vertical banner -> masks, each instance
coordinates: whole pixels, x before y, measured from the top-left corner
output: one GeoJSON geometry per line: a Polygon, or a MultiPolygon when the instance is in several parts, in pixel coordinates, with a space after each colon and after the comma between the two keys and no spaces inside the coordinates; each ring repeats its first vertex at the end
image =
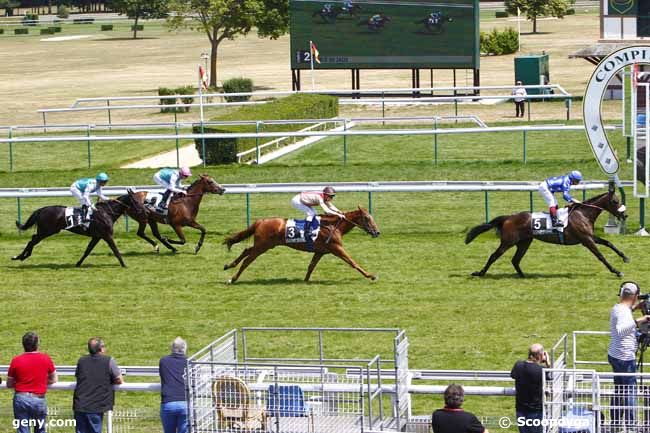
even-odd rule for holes
{"type": "Polygon", "coordinates": [[[633,133],[634,121],[632,120],[633,108],[632,104],[633,102],[632,93],[633,81],[632,76],[633,70],[633,66],[626,66],[622,72],[622,118],[623,128],[622,132],[624,137],[632,137],[633,133]]]}

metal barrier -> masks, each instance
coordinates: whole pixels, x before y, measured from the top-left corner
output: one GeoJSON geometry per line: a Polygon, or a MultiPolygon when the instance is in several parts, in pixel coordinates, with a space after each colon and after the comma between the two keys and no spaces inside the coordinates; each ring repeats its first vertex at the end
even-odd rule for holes
{"type": "MultiPolygon", "coordinates": [[[[388,192],[483,192],[486,223],[490,220],[490,211],[489,192],[512,192],[516,191],[529,193],[530,210],[533,211],[533,197],[538,189],[539,181],[518,182],[504,181],[421,181],[389,182],[376,181],[378,182],[339,182],[327,184],[335,187],[338,192],[364,192],[368,194],[368,210],[373,213],[373,194],[388,192]]],[[[322,183],[277,183],[273,184],[229,184],[223,185],[226,189],[226,194],[240,194],[245,196],[246,215],[247,225],[251,224],[251,194],[278,193],[297,193],[307,190],[316,190],[321,189],[326,185],[322,183]]],[[[22,222],[22,199],[28,198],[53,197],[70,197],[69,188],[54,187],[56,188],[0,188],[0,198],[15,198],[17,202],[17,221],[22,222]]],[[[129,187],[138,190],[162,191],[161,187],[148,185],[128,187],[124,186],[111,186],[103,189],[104,195],[113,196],[126,194],[129,187]]],[[[587,190],[600,190],[608,188],[608,181],[589,181],[573,187],[574,190],[581,190],[585,199],[587,190]]],[[[630,182],[623,182],[623,186],[630,186],[630,182]]]]}

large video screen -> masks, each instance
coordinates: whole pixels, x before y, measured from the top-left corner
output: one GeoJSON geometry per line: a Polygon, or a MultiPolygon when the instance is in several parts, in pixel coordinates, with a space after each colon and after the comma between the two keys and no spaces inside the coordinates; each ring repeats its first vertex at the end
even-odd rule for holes
{"type": "Polygon", "coordinates": [[[399,1],[395,0],[361,1],[350,0],[336,1],[290,0],[291,22],[291,68],[296,69],[309,69],[311,65],[309,41],[313,41],[320,55],[320,63],[313,64],[316,69],[440,68],[479,69],[479,11],[478,0],[449,0],[434,2],[421,0],[399,1]]]}

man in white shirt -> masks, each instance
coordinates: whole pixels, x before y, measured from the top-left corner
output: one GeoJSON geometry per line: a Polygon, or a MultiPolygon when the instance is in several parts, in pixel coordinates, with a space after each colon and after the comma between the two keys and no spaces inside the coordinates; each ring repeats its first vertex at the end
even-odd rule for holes
{"type": "Polygon", "coordinates": [[[513,98],[516,108],[516,117],[524,117],[525,104],[525,100],[527,95],[527,91],[523,86],[521,81],[516,81],[516,87],[512,91],[513,98]]]}
{"type": "Polygon", "coordinates": [[[619,294],[620,300],[611,310],[610,321],[611,338],[608,350],[608,360],[614,373],[626,373],[630,375],[614,377],[615,393],[611,403],[613,407],[619,407],[619,409],[612,409],[611,416],[613,424],[622,427],[624,414],[628,425],[634,424],[635,419],[634,408],[636,404],[636,377],[632,374],[636,372],[637,326],[650,320],[650,316],[646,315],[635,320],[632,312],[642,306],[643,302],[638,302],[640,290],[636,282],[624,282],[620,288],[619,294]],[[621,406],[629,406],[631,409],[620,409],[621,406]]]}

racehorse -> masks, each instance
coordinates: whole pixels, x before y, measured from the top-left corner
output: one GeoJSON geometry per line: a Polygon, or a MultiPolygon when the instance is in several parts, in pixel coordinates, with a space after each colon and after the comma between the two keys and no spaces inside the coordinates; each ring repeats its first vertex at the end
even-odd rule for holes
{"type": "Polygon", "coordinates": [[[492,264],[506,251],[513,246],[517,247],[512,263],[518,275],[523,278],[525,276],[520,267],[520,262],[534,239],[555,244],[574,245],[581,244],[591,251],[610,271],[620,277],[622,273],[610,265],[598,249],[597,244],[603,245],[611,249],[627,263],[629,259],[609,241],[594,235],[594,223],[604,209],[619,219],[626,219],[625,206],[621,205],[611,186],[609,191],[581,203],[570,205],[567,227],[564,229],[563,244],[557,235],[533,235],[531,225],[532,216],[530,212],[523,212],[511,215],[497,217],[488,223],[476,226],[469,231],[464,242],[468,244],[480,234],[496,227],[501,242],[496,251],[491,255],[483,268],[479,271],[472,273],[473,276],[484,276],[492,264]]]}
{"type": "MultiPolygon", "coordinates": [[[[127,195],[120,196],[116,199],[98,202],[87,230],[83,224],[67,230],[77,234],[92,237],[81,259],[76,263],[76,267],[80,267],[83,262],[100,240],[104,240],[109,246],[122,267],[126,267],[121,255],[113,239],[113,225],[123,213],[128,212],[141,218],[146,218],[146,209],[134,196],[133,192],[129,190],[127,195]]],[[[58,233],[67,226],[65,215],[66,206],[47,206],[36,210],[30,216],[25,224],[15,223],[19,230],[26,230],[36,224],[37,231],[28,243],[21,254],[14,256],[11,260],[24,260],[31,256],[34,246],[44,239],[58,233]]]]}
{"type": "Polygon", "coordinates": [[[448,22],[452,22],[453,18],[441,15],[439,20],[436,22],[430,17],[425,18],[414,23],[419,24],[424,24],[425,28],[429,33],[434,34],[441,34],[444,29],[443,25],[448,22]]]}
{"type": "MultiPolygon", "coordinates": [[[[342,237],[355,227],[359,227],[374,238],[380,235],[380,231],[371,215],[364,209],[359,206],[357,210],[345,213],[345,218],[331,215],[321,216],[321,228],[317,238],[314,243],[314,254],[310,263],[304,281],[309,281],[311,274],[323,255],[330,253],[338,257],[360,272],[365,277],[374,281],[377,277],[368,273],[353,260],[342,245],[342,237]]],[[[226,238],[223,243],[230,249],[234,245],[254,235],[254,241],[253,246],[246,248],[232,263],[224,265],[224,270],[236,267],[243,260],[242,264],[238,271],[227,283],[235,283],[245,269],[258,257],[265,252],[277,246],[285,246],[302,251],[307,251],[305,243],[285,243],[285,232],[287,219],[278,218],[259,219],[245,230],[226,238]]]]}
{"type": "MultiPolygon", "coordinates": [[[[145,217],[141,217],[129,211],[128,215],[139,223],[137,235],[153,246],[155,251],[159,253],[159,248],[155,241],[149,238],[145,233],[146,226],[150,225],[153,236],[174,253],[178,250],[170,244],[184,245],[186,241],[182,227],[187,226],[200,230],[201,235],[194,254],[198,253],[204,241],[206,230],[196,219],[203,196],[207,193],[215,193],[221,195],[225,192],[224,188],[208,175],[200,175],[198,179],[189,186],[186,195],[175,194],[168,207],[168,213],[166,218],[148,207],[145,217]],[[178,236],[180,240],[175,240],[161,237],[158,227],[158,223],[169,224],[178,236]]],[[[134,193],[136,200],[140,203],[144,203],[147,191],[134,193]]]]}
{"type": "Polygon", "coordinates": [[[372,31],[377,31],[385,26],[387,22],[391,21],[390,17],[386,16],[382,14],[378,20],[374,20],[370,17],[366,19],[361,20],[358,24],[358,26],[367,26],[368,29],[372,31]]]}
{"type": "Polygon", "coordinates": [[[358,5],[354,5],[349,9],[345,9],[340,6],[333,6],[329,12],[324,9],[320,9],[313,12],[312,18],[319,16],[324,22],[330,23],[335,21],[340,15],[347,14],[352,17],[357,17],[357,12],[360,12],[362,8],[358,5]]]}

